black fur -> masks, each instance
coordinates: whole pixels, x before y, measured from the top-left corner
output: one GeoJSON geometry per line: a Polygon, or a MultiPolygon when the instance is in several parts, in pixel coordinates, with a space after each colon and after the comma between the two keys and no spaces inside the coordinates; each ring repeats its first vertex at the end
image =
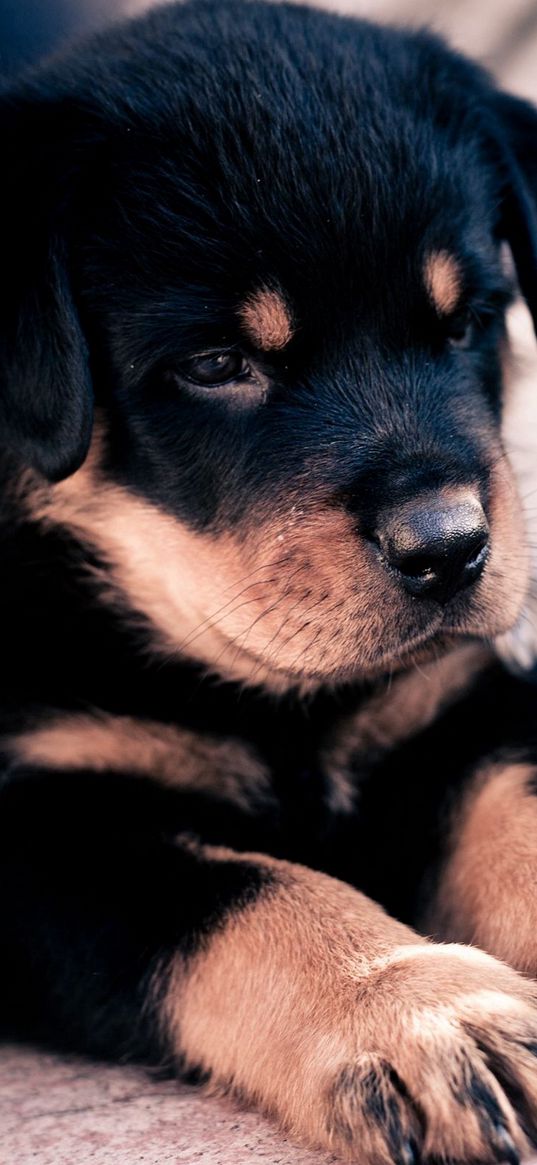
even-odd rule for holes
{"type": "Polygon", "coordinates": [[[369,697],[374,683],[343,674],[303,700],[294,692],[277,696],[209,675],[196,659],[156,657],[144,611],[129,619],[95,587],[89,566],[107,570],[106,560],[71,534],[30,520],[11,484],[28,465],[53,482],[82,465],[90,442],[93,401],[106,417],[105,475],[194,531],[215,534],[240,530],[245,513],[293,489],[338,500],[364,537],[373,531],[382,507],[420,492],[472,480],[489,504],[491,453],[501,416],[503,313],[514,291],[499,259],[502,241],[511,245],[523,294],[537,319],[537,116],[531,107],[497,93],[486,75],[427,35],[391,31],[293,6],[203,1],[164,9],[108,32],[34,74],[3,95],[0,116],[5,172],[2,200],[1,396],[4,495],[1,546],[2,725],[6,737],[46,721],[52,712],[94,709],[170,723],[250,743],[271,773],[271,796],[256,815],[208,794],[167,792],[131,774],[57,773],[14,765],[6,744],[0,815],[3,956],[0,1001],[5,1028],[100,1054],[165,1059],[170,1053],[145,1002],[148,981],[173,948],[190,954],[219,920],[272,885],[253,863],[211,863],[191,843],[173,844],[178,832],[245,851],[259,849],[334,873],[365,890],[402,919],[417,923],[436,873],[445,815],[469,772],[484,756],[537,755],[535,690],[496,665],[468,697],[393,754],[355,773],[361,796],[352,814],[333,810],[321,748],[338,718],[369,697]],[[232,410],[216,393],[203,395],[180,383],[186,362],[198,351],[244,348],[271,385],[267,407],[232,410]],[[470,348],[454,347],[423,289],[423,262],[432,250],[457,252],[474,321],[470,348]],[[283,353],[257,354],[238,331],[237,306],[262,285],[283,288],[293,307],[296,335],[283,353]]]}

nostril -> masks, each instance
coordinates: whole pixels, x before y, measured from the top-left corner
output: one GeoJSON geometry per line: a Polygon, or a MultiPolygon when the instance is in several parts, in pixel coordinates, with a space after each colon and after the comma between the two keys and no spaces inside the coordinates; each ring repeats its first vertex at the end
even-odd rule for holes
{"type": "Polygon", "coordinates": [[[483,529],[471,534],[452,535],[444,540],[435,538],[418,553],[398,553],[396,547],[392,548],[391,562],[402,573],[418,577],[433,574],[449,562],[453,566],[470,567],[478,562],[488,544],[488,531],[483,529]]]}
{"type": "Polygon", "coordinates": [[[483,570],[489,557],[490,549],[490,544],[488,535],[482,538],[480,544],[468,558],[465,567],[466,576],[469,581],[474,581],[483,570]]]}
{"type": "Polygon", "coordinates": [[[489,553],[489,544],[487,537],[468,553],[460,547],[456,553],[435,556],[414,555],[397,562],[393,560],[390,564],[401,576],[405,589],[416,595],[421,594],[436,598],[447,597],[475,582],[484,569],[489,553]]]}
{"type": "Polygon", "coordinates": [[[488,533],[483,532],[472,551],[469,554],[466,564],[466,569],[471,570],[478,567],[483,567],[488,557],[490,547],[488,533]]]}
{"type": "Polygon", "coordinates": [[[406,557],[398,558],[396,556],[389,557],[390,564],[397,569],[400,573],[413,578],[426,580],[430,577],[434,576],[437,565],[437,560],[423,555],[414,555],[406,557]]]}

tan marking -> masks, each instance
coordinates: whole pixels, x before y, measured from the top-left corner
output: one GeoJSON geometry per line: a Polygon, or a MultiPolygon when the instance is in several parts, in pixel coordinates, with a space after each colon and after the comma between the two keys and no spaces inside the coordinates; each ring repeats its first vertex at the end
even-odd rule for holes
{"type": "Polygon", "coordinates": [[[528,764],[499,764],[478,773],[461,806],[453,818],[450,854],[442,871],[438,895],[427,920],[428,926],[442,938],[476,944],[522,971],[537,975],[537,798],[530,788],[530,781],[535,778],[535,770],[528,764]]]}
{"type": "MultiPolygon", "coordinates": [[[[455,946],[433,946],[384,914],[381,908],[350,887],[313,871],[255,854],[237,856],[224,849],[204,849],[209,861],[248,860],[270,871],[275,881],[251,904],[235,912],[204,942],[202,951],[187,963],[178,956],[160,977],[160,992],[165,984],[163,1024],[168,1038],[188,1063],[211,1071],[211,1090],[234,1092],[276,1117],[293,1136],[359,1161],[386,1163],[402,1155],[386,1141],[387,1127],[373,1115],[369,1085],[385,1094],[401,1125],[401,1137],[412,1135],[428,1155],[461,1160],[488,1160],[485,1127],[466,1088],[473,1073],[496,1097],[513,1140],[525,1149],[525,1138],[498,1083],[486,1065],[482,1049],[495,1041],[517,1080],[531,1058],[508,1036],[532,1031],[537,1023],[534,987],[484,953],[455,946]],[[420,1123],[404,1097],[405,1086],[410,1096],[419,1096],[420,1123]],[[403,1089],[393,1088],[393,1071],[403,1083],[403,1089]],[[497,1016],[502,1013],[502,1035],[497,1032],[497,1016]]],[[[537,1112],[537,1077],[531,1064],[530,1100],[537,1112]]]]}
{"type": "Polygon", "coordinates": [[[424,278],[426,289],[437,312],[441,315],[447,315],[454,311],[461,293],[461,280],[459,267],[456,259],[446,251],[441,251],[430,254],[427,258],[424,268],[424,278]]]}
{"type": "Polygon", "coordinates": [[[444,647],[445,640],[433,636],[467,635],[493,636],[511,627],[525,596],[527,570],[520,507],[507,463],[499,450],[490,449],[494,463],[491,493],[492,550],[484,575],[456,609],[456,618],[451,626],[439,608],[426,614],[383,568],[372,545],[358,536],[352,515],[329,498],[302,487],[299,492],[251,507],[237,532],[199,533],[123,487],[110,482],[100,468],[103,431],[98,425],[90,456],[82,468],[65,481],[51,487],[26,474],[23,503],[33,520],[67,527],[74,535],[96,549],[108,565],[101,569],[89,568],[104,598],[124,609],[125,617],[146,625],[148,649],[170,656],[179,654],[196,659],[218,675],[279,691],[295,688],[306,692],[320,685],[380,675],[409,666],[444,647]]]}
{"type": "Polygon", "coordinates": [[[281,293],[267,288],[262,288],[246,300],[240,309],[239,316],[252,342],[260,349],[264,351],[279,350],[285,347],[293,337],[293,327],[289,310],[281,293]]]}
{"type": "Polygon", "coordinates": [[[374,695],[356,714],[348,716],[334,731],[328,744],[323,751],[323,763],[339,791],[353,788],[353,771],[360,756],[368,764],[423,730],[436,719],[440,712],[461,697],[493,659],[492,651],[480,645],[465,645],[449,652],[438,660],[426,662],[417,670],[411,670],[394,678],[388,688],[374,695]]]}
{"type": "Polygon", "coordinates": [[[253,807],[267,795],[268,774],[253,752],[241,742],[200,736],[188,730],[152,721],[95,712],[91,714],[75,714],[53,718],[45,725],[8,739],[7,746],[19,763],[51,767],[62,770],[87,768],[96,771],[113,771],[148,776],[160,784],[173,788],[191,788],[203,792],[212,792],[247,809],[253,807]]]}

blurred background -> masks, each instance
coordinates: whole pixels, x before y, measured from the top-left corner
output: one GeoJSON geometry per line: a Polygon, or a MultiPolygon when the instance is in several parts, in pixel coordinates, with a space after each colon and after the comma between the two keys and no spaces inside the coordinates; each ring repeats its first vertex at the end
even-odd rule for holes
{"type": "MultiPolygon", "coordinates": [[[[376,19],[428,27],[445,35],[458,48],[477,57],[513,91],[537,101],[537,0],[375,0],[323,0],[322,7],[363,15],[376,19]]],[[[152,0],[0,0],[0,73],[8,76],[70,40],[121,17],[142,11],[151,5],[152,0]]]]}

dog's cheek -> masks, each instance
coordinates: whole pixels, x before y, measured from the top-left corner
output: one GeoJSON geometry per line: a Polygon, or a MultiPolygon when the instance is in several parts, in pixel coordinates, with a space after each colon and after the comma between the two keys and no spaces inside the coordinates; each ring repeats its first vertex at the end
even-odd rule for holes
{"type": "Polygon", "coordinates": [[[39,486],[29,489],[25,504],[33,520],[64,525],[78,538],[97,549],[107,567],[96,580],[103,599],[147,618],[155,652],[181,652],[231,679],[264,684],[277,690],[292,683],[335,679],[373,670],[382,652],[398,652],[404,634],[422,630],[427,616],[400,593],[370,547],[358,536],[350,516],[344,510],[313,500],[301,506],[294,497],[280,503],[276,513],[253,507],[237,531],[201,535],[122,486],[111,483],[100,468],[102,435],[97,434],[90,459],[78,473],[52,490],[39,486]]]}
{"type": "MultiPolygon", "coordinates": [[[[374,579],[377,574],[377,597],[382,588],[382,572],[372,564],[348,517],[343,510],[290,503],[275,516],[262,516],[259,531],[251,531],[248,567],[263,589],[253,607],[239,605],[225,618],[226,632],[238,646],[243,646],[270,667],[286,669],[292,673],[335,674],[344,670],[352,659],[367,658],[377,647],[382,630],[375,620],[376,605],[370,601],[374,579]]],[[[255,586],[248,593],[255,598],[255,586]]]]}

